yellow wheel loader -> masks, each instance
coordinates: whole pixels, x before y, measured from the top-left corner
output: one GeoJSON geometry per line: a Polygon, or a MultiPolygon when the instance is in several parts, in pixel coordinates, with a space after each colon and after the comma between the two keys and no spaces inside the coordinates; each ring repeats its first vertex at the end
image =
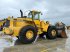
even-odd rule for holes
{"type": "Polygon", "coordinates": [[[40,11],[36,11],[34,10],[29,12],[27,16],[23,16],[23,13],[20,9],[21,15],[21,17],[14,18],[10,17],[9,17],[7,21],[6,19],[5,27],[4,25],[3,31],[5,34],[18,37],[19,41],[20,41],[26,44],[34,42],[38,34],[40,37],[40,34],[44,35],[45,34],[48,39],[55,39],[56,38],[58,33],[56,27],[54,26],[52,26],[48,23],[50,22],[41,21],[40,18],[41,12],[40,11]]]}
{"type": "Polygon", "coordinates": [[[2,31],[6,21],[7,20],[11,17],[8,17],[8,18],[0,20],[0,31],[2,31]]]}
{"type": "Polygon", "coordinates": [[[5,20],[0,20],[0,31],[2,31],[6,20],[4,19],[5,20]]]}

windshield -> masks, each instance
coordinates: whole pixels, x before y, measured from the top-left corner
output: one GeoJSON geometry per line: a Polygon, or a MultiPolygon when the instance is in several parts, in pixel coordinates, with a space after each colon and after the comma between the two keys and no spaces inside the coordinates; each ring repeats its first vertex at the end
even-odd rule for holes
{"type": "Polygon", "coordinates": [[[40,19],[38,18],[39,14],[35,14],[34,17],[34,19],[40,19]]]}
{"type": "Polygon", "coordinates": [[[39,19],[40,15],[40,13],[31,11],[27,11],[29,12],[25,11],[27,12],[28,15],[27,16],[26,14],[27,18],[31,18],[36,20],[39,19]]]}

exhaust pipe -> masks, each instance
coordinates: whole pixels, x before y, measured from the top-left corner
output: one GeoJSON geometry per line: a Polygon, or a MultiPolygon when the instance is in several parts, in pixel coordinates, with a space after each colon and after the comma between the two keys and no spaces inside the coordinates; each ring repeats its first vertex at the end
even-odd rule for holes
{"type": "Polygon", "coordinates": [[[23,17],[23,13],[21,9],[20,11],[21,15],[21,19],[23,17]]]}

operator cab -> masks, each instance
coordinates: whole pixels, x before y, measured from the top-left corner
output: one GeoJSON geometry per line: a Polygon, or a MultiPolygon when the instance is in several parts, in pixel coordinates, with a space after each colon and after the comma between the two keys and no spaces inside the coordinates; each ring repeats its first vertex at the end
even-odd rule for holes
{"type": "Polygon", "coordinates": [[[35,11],[30,11],[28,15],[28,17],[33,19],[34,20],[40,20],[40,16],[41,12],[35,11]]]}
{"type": "Polygon", "coordinates": [[[28,15],[27,16],[23,16],[23,14],[22,10],[20,10],[21,16],[21,18],[31,18],[33,20],[40,20],[40,16],[42,13],[38,11],[32,10],[34,11],[29,11],[28,15]]]}

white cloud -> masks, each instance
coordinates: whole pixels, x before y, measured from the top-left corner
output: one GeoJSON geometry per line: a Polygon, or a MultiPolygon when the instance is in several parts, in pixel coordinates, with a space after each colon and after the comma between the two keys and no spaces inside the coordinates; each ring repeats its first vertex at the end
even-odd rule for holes
{"type": "Polygon", "coordinates": [[[17,17],[20,16],[20,12],[19,11],[21,9],[23,10],[23,12],[28,10],[34,10],[35,9],[35,10],[39,10],[43,12],[43,16],[41,17],[41,19],[46,19],[47,20],[47,17],[51,21],[55,22],[55,21],[60,21],[60,20],[63,21],[63,22],[68,23],[70,20],[68,21],[68,19],[70,19],[69,17],[70,17],[70,0],[0,0],[0,16],[1,18],[5,18],[9,16],[14,16],[14,17],[17,17]],[[57,19],[55,20],[55,18],[57,19]],[[54,21],[52,19],[54,19],[54,21]],[[57,17],[57,18],[56,17],[57,17]],[[51,19],[50,18],[51,18],[51,19]],[[66,20],[67,20],[67,21],[66,20]]]}

